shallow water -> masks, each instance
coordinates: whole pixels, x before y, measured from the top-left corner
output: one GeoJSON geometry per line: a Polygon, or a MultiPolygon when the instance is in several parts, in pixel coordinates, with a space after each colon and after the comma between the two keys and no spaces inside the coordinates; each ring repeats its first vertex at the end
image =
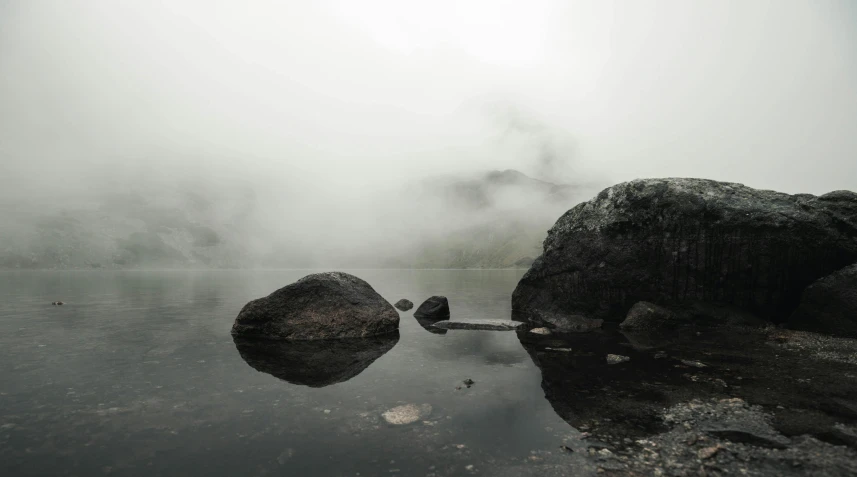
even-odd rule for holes
{"type": "MultiPolygon", "coordinates": [[[[434,471],[449,475],[492,462],[520,461],[538,448],[554,448],[565,433],[576,432],[554,413],[540,386],[540,374],[513,332],[456,331],[443,334],[429,333],[407,312],[402,314],[399,341],[355,377],[322,387],[291,384],[247,365],[229,334],[231,323],[243,304],[306,275],[306,271],[216,272],[68,272],[5,272],[0,275],[0,455],[5,475],[265,475],[422,475],[434,471]],[[381,420],[383,411],[404,403],[430,404],[433,412],[422,423],[394,428],[381,420]],[[466,377],[477,381],[471,388],[456,389],[466,377]],[[58,308],[50,303],[59,298],[67,304],[58,308]]],[[[453,318],[508,318],[510,294],[522,272],[518,271],[361,271],[354,271],[391,302],[406,296],[417,304],[434,293],[450,296],[453,318]]]]}
{"type": "MultiPolygon", "coordinates": [[[[596,437],[615,446],[659,430],[654,410],[688,399],[738,395],[780,413],[783,433],[824,432],[824,426],[857,419],[854,366],[826,364],[813,367],[775,347],[712,334],[681,336],[672,341],[651,340],[610,331],[562,338],[513,332],[454,330],[431,333],[408,312],[401,312],[400,336],[352,348],[345,346],[329,352],[245,348],[228,333],[241,306],[309,273],[305,271],[124,272],[69,272],[2,272],[0,280],[0,475],[232,476],[237,475],[348,476],[395,475],[494,475],[514,467],[516,476],[547,452],[563,455],[560,444],[581,451],[596,437]],[[431,405],[431,413],[414,424],[396,427],[385,423],[380,415],[397,405],[431,405]],[[604,361],[607,352],[631,356],[631,362],[611,367],[604,361]],[[705,361],[705,369],[681,363],[681,359],[705,361]],[[670,358],[655,358],[656,350],[668,350],[670,358]],[[467,377],[476,381],[472,387],[461,386],[467,377]],[[584,442],[579,429],[594,433],[584,442]],[[51,306],[59,298],[66,306],[51,306]]],[[[449,296],[452,319],[510,318],[510,295],[523,271],[355,271],[390,302],[406,297],[418,304],[433,294],[449,296]]],[[[571,473],[582,465],[585,451],[566,455],[571,473]]]]}

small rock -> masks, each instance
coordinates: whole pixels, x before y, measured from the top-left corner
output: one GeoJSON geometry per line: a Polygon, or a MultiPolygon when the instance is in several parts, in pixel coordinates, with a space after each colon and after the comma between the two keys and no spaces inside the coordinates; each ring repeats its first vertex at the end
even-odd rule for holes
{"type": "Polygon", "coordinates": [[[650,331],[673,328],[678,325],[678,320],[675,314],[671,311],[665,308],[646,301],[640,301],[633,305],[629,311],[624,321],[620,324],[620,328],[624,330],[645,331],[650,331]]]}
{"type": "Polygon", "coordinates": [[[699,458],[704,460],[713,457],[721,450],[725,448],[722,445],[718,444],[717,445],[700,449],[697,454],[699,458]]]}
{"type": "Polygon", "coordinates": [[[435,320],[445,320],[449,319],[450,311],[447,298],[443,296],[432,296],[420,305],[413,315],[417,318],[421,318],[435,320]]]}
{"type": "Polygon", "coordinates": [[[612,354],[608,354],[606,359],[608,364],[617,364],[625,362],[630,361],[630,357],[619,355],[612,354]]]}
{"type": "Polygon", "coordinates": [[[698,361],[690,360],[681,360],[681,363],[690,366],[698,368],[704,368],[708,366],[698,361]]]}
{"type": "Polygon", "coordinates": [[[657,359],[663,359],[668,358],[668,356],[666,352],[662,351],[659,351],[654,354],[654,358],[657,359]]]}
{"type": "Polygon", "coordinates": [[[538,327],[540,328],[534,328],[530,330],[530,334],[531,333],[542,335],[550,335],[551,331],[547,328],[543,327],[538,327]]]}
{"type": "Polygon", "coordinates": [[[56,301],[52,302],[52,305],[64,305],[64,302],[60,301],[56,301]]]}
{"type": "Polygon", "coordinates": [[[407,311],[413,308],[413,303],[409,300],[405,299],[401,299],[395,303],[394,306],[398,309],[402,311],[407,311]]]}
{"type": "Polygon", "coordinates": [[[565,445],[561,445],[560,447],[559,445],[560,450],[565,451],[563,452],[573,453],[574,451],[573,449],[565,445]]]}
{"type": "Polygon", "coordinates": [[[475,383],[472,379],[468,378],[464,380],[463,383],[469,387],[475,383]]]}

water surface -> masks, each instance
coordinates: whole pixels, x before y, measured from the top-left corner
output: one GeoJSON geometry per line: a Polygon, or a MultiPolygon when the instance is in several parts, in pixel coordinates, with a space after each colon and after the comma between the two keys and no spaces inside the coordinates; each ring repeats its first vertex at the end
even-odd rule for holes
{"type": "MultiPolygon", "coordinates": [[[[120,272],[68,272],[5,272],[0,275],[0,426],[0,455],[5,475],[266,475],[426,475],[457,475],[524,459],[534,450],[554,447],[572,429],[554,413],[540,386],[540,374],[514,332],[455,331],[444,334],[429,333],[407,312],[402,314],[399,339],[356,376],[320,387],[288,382],[250,366],[228,333],[234,317],[245,303],[303,277],[308,271],[120,272]],[[383,411],[405,403],[430,404],[433,412],[423,422],[403,427],[391,427],[380,418],[383,411]],[[477,382],[470,388],[455,389],[468,377],[477,382]],[[66,306],[50,305],[60,298],[66,306]]],[[[453,318],[509,318],[509,297],[522,271],[362,271],[353,271],[391,302],[406,296],[417,304],[434,293],[450,296],[453,318]]]]}

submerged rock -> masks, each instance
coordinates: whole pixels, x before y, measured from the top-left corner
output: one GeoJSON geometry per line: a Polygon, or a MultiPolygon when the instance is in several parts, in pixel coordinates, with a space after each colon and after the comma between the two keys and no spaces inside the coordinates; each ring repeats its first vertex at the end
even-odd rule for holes
{"type": "Polygon", "coordinates": [[[377,359],[395,346],[400,335],[397,332],[374,337],[316,341],[279,341],[234,337],[234,342],[241,357],[253,368],[293,384],[304,385],[311,387],[322,387],[346,381],[358,375],[377,359]]]}
{"type": "Polygon", "coordinates": [[[546,312],[569,316],[577,315],[620,321],[635,302],[649,301],[669,307],[694,301],[728,304],[768,320],[784,321],[797,306],[801,291],[814,281],[857,260],[857,193],[840,191],[816,197],[806,194],[794,195],[754,189],[739,184],[700,179],[638,179],[612,186],[590,201],[575,206],[556,222],[544,243],[544,251],[520,281],[512,297],[513,310],[528,316],[546,312]]]}
{"type": "Polygon", "coordinates": [[[444,320],[450,318],[450,311],[447,298],[443,296],[432,296],[423,302],[414,313],[415,317],[420,319],[435,320],[444,320]]]}
{"type": "Polygon", "coordinates": [[[474,319],[469,320],[449,321],[439,321],[434,323],[433,327],[447,330],[454,329],[477,330],[510,331],[514,330],[525,324],[508,320],[474,319]]]}
{"type": "Polygon", "coordinates": [[[629,311],[624,321],[620,324],[620,328],[624,330],[647,331],[652,331],[673,328],[678,325],[678,320],[675,313],[665,308],[645,301],[641,301],[633,305],[629,311]]]}
{"type": "Polygon", "coordinates": [[[395,303],[394,306],[398,309],[402,311],[407,311],[413,308],[413,303],[409,300],[405,299],[401,299],[395,303]]]}
{"type": "Polygon", "coordinates": [[[398,331],[399,316],[391,304],[382,297],[366,282],[350,274],[339,272],[329,272],[309,275],[262,298],[251,301],[242,308],[233,325],[232,334],[236,336],[291,340],[314,340],[338,338],[356,338],[380,335],[398,331]]]}
{"type": "Polygon", "coordinates": [[[818,280],[804,290],[799,306],[789,319],[789,326],[796,329],[820,332],[851,337],[857,337],[857,262],[818,280]]]}
{"type": "Polygon", "coordinates": [[[382,414],[383,419],[389,424],[394,425],[407,425],[427,418],[432,413],[432,406],[429,404],[405,404],[407,405],[397,406],[387,411],[382,414]]]}

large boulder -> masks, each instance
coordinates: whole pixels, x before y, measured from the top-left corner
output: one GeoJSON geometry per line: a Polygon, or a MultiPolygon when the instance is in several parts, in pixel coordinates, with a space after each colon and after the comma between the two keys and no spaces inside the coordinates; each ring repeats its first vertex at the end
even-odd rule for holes
{"type": "Polygon", "coordinates": [[[254,300],[245,305],[238,315],[232,329],[233,336],[294,340],[310,340],[366,337],[387,334],[398,330],[399,316],[391,304],[378,294],[367,282],[350,274],[339,272],[329,272],[309,275],[272,293],[266,297],[254,300]]]}
{"type": "Polygon", "coordinates": [[[803,292],[801,302],[799,306],[789,319],[789,326],[798,329],[821,332],[852,337],[857,337],[857,262],[820,279],[811,285],[803,292]]]}
{"type": "Polygon", "coordinates": [[[797,306],[801,291],[818,278],[857,261],[857,192],[838,191],[816,197],[808,194],[791,195],[712,180],[675,178],[636,180],[612,186],[588,202],[581,203],[563,215],[549,231],[542,254],[519,282],[513,294],[512,306],[518,316],[536,316],[547,313],[581,315],[619,322],[635,302],[646,301],[677,309],[692,303],[724,304],[776,322],[784,321],[797,306]]]}

